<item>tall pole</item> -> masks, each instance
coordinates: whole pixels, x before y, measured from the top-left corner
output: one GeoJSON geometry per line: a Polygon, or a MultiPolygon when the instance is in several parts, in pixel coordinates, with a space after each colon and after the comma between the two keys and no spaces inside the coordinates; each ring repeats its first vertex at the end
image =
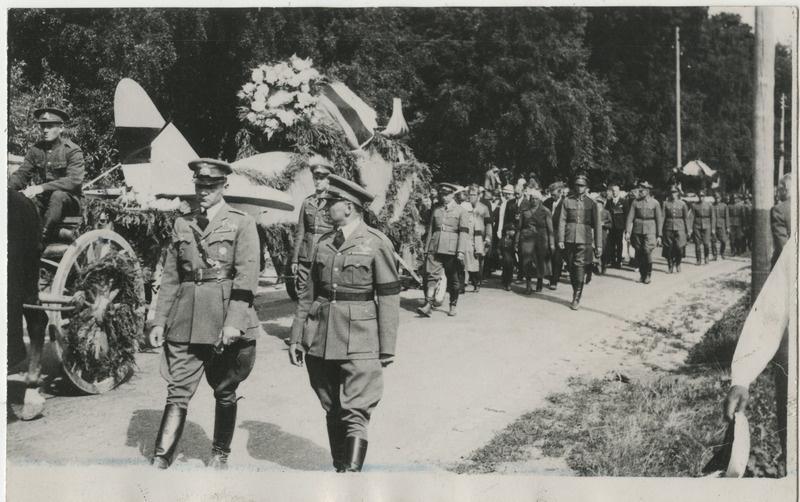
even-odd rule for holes
{"type": "Polygon", "coordinates": [[[754,211],[752,223],[753,234],[751,302],[755,300],[765,283],[770,271],[770,259],[772,243],[769,212],[774,202],[773,178],[774,174],[774,88],[775,40],[771,29],[767,29],[767,18],[770,14],[766,7],[755,7],[755,48],[754,111],[754,156],[753,177],[754,211]]]}
{"type": "Polygon", "coordinates": [[[781,95],[781,116],[780,129],[779,148],[780,152],[779,165],[779,180],[784,174],[785,152],[784,148],[785,126],[785,100],[786,96],[783,92],[781,95]]]}
{"type": "Polygon", "coordinates": [[[676,88],[675,92],[676,112],[676,142],[677,146],[676,153],[676,165],[679,170],[682,166],[681,137],[681,107],[680,84],[680,48],[679,27],[675,27],[675,34],[676,78],[675,84],[676,88]]]}

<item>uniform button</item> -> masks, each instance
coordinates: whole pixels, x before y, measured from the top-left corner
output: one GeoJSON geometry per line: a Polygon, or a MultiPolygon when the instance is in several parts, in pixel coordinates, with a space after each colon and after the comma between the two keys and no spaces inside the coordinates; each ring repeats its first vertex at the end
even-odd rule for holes
{"type": "Polygon", "coordinates": [[[336,272],[340,271],[339,270],[339,269],[338,267],[334,267],[333,271],[336,272]]]}
{"type": "Polygon", "coordinates": [[[339,252],[338,251],[337,256],[341,256],[341,254],[343,253],[339,252]]]}

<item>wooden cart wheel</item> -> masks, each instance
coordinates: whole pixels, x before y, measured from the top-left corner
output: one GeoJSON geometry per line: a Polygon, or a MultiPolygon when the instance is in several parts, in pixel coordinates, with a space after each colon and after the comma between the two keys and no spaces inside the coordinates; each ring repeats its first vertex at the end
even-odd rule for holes
{"type": "MultiPolygon", "coordinates": [[[[89,265],[113,251],[134,257],[136,274],[141,278],[142,273],[134,251],[127,241],[117,233],[106,229],[90,231],[80,236],[67,250],[61,259],[52,281],[51,292],[58,295],[73,296],[75,292],[75,285],[89,265]]],[[[70,318],[60,312],[50,312],[50,324],[55,327],[56,343],[57,352],[67,377],[79,389],[90,394],[99,394],[109,391],[125,381],[133,374],[133,368],[129,363],[117,369],[116,374],[99,381],[82,377],[83,371],[66,357],[66,335],[64,329],[70,318]]],[[[135,293],[141,300],[141,309],[135,313],[140,316],[143,324],[145,307],[143,281],[136,281],[138,289],[135,293]]]]}

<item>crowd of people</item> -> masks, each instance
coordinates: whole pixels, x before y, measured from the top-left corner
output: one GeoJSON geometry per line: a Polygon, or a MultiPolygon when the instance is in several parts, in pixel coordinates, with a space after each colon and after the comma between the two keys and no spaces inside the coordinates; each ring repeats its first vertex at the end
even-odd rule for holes
{"type": "Polygon", "coordinates": [[[471,285],[473,292],[479,292],[485,278],[500,270],[500,285],[508,292],[514,282],[525,284],[524,295],[557,289],[562,273],[567,270],[573,291],[572,310],[579,309],[583,288],[596,275],[604,275],[608,268],[622,269],[625,262],[638,271],[640,284],[651,284],[653,251],[659,246],[667,264],[667,273],[680,273],[688,242],[694,242],[696,265],[706,265],[712,261],[749,252],[752,243],[753,211],[752,197],[747,194],[700,190],[696,195],[684,193],[679,185],[671,185],[663,203],[652,196],[654,187],[644,180],[626,193],[616,184],[599,186],[592,193],[586,175],[577,175],[570,184],[555,182],[544,189],[534,175],[515,177],[508,171],[493,166],[486,172],[484,185],[474,184],[464,187],[450,183],[435,184],[420,209],[425,225],[423,271],[425,302],[417,311],[427,318],[444,300],[445,292],[449,293],[449,315],[455,316],[459,296],[471,285]]]}

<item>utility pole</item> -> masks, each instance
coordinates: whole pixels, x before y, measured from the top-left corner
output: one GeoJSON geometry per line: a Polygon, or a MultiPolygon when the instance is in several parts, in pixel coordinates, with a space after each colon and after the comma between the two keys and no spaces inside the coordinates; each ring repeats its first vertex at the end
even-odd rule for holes
{"type": "Polygon", "coordinates": [[[784,174],[785,153],[784,144],[785,132],[784,128],[785,126],[785,100],[786,96],[783,92],[781,95],[781,111],[780,134],[779,143],[780,147],[779,170],[779,174],[778,179],[782,178],[784,174]]]}
{"type": "Polygon", "coordinates": [[[682,168],[681,135],[681,106],[680,83],[680,48],[679,27],[675,27],[675,45],[676,67],[676,79],[675,84],[676,88],[675,92],[676,110],[676,138],[677,142],[676,159],[676,164],[678,169],[682,168]]]}
{"type": "Polygon", "coordinates": [[[775,39],[771,29],[767,29],[767,18],[769,11],[763,7],[755,7],[755,67],[754,90],[754,156],[753,177],[754,211],[752,225],[753,230],[751,304],[757,297],[769,275],[772,238],[770,231],[770,210],[774,202],[773,178],[774,174],[774,95],[775,39]]]}

